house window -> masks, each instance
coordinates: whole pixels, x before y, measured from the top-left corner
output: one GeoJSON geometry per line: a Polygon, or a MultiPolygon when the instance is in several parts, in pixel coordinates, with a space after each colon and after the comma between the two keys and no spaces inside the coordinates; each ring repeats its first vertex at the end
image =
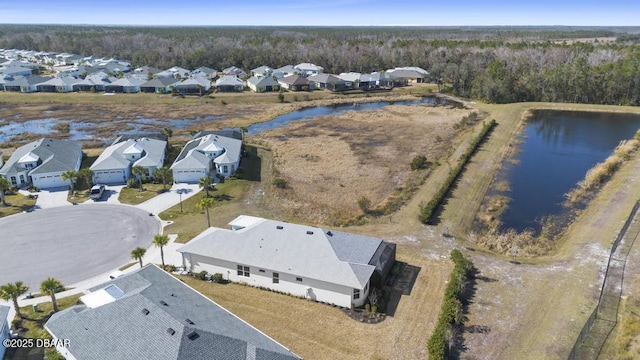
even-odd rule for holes
{"type": "Polygon", "coordinates": [[[353,299],[355,300],[360,298],[360,289],[354,289],[353,294],[353,299]]]}
{"type": "Polygon", "coordinates": [[[275,273],[275,271],[273,274],[272,281],[274,284],[278,284],[279,282],[279,273],[275,273]]]}
{"type": "Polygon", "coordinates": [[[237,265],[237,275],[239,276],[250,277],[250,267],[247,266],[237,265]]]}
{"type": "Polygon", "coordinates": [[[228,167],[229,166],[225,165],[223,167],[223,173],[227,173],[228,171],[228,167]]]}
{"type": "Polygon", "coordinates": [[[24,174],[23,176],[21,173],[20,178],[20,182],[23,183],[25,182],[24,174]]]}
{"type": "Polygon", "coordinates": [[[17,185],[16,177],[15,176],[11,176],[11,179],[10,180],[12,185],[15,185],[13,186],[17,185]]]}
{"type": "Polygon", "coordinates": [[[296,277],[296,281],[301,282],[304,280],[300,277],[296,277]]]}

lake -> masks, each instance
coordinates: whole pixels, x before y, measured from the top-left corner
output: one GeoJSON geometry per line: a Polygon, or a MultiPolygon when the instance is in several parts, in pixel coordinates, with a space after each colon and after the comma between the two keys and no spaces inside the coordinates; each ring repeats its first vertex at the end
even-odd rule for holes
{"type": "Polygon", "coordinates": [[[626,114],[548,111],[538,111],[527,123],[526,127],[520,137],[522,144],[513,164],[506,162],[497,177],[497,181],[506,180],[510,185],[510,190],[505,195],[510,198],[507,210],[503,214],[501,220],[504,228],[511,228],[520,231],[530,228],[537,232],[541,229],[539,222],[544,216],[564,214],[565,210],[563,206],[564,196],[580,181],[584,179],[586,172],[599,162],[603,161],[610,155],[621,140],[631,139],[640,127],[640,115],[626,114]]]}
{"type": "Polygon", "coordinates": [[[255,124],[248,127],[248,135],[256,135],[265,131],[271,130],[288,125],[292,122],[299,121],[309,121],[319,116],[336,115],[341,114],[347,111],[354,111],[373,110],[380,109],[389,105],[407,105],[430,104],[434,105],[441,104],[448,104],[455,105],[455,103],[445,99],[433,97],[425,97],[415,100],[393,101],[380,101],[361,103],[346,103],[327,106],[318,106],[300,109],[277,117],[269,121],[255,124]]]}

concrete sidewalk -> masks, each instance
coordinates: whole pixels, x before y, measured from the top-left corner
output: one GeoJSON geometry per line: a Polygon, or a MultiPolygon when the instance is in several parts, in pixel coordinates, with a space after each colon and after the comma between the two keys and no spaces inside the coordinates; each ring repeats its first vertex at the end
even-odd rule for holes
{"type": "Polygon", "coordinates": [[[163,193],[136,206],[141,209],[150,213],[158,214],[170,208],[191,197],[201,191],[201,189],[198,184],[190,184],[180,183],[173,185],[170,191],[163,193]],[[182,195],[177,191],[182,190],[182,195]]]}

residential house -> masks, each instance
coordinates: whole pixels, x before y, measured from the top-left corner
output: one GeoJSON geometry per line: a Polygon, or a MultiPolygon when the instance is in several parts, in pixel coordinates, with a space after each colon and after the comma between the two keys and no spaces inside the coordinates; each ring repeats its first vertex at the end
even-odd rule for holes
{"type": "Polygon", "coordinates": [[[177,84],[180,83],[180,80],[172,77],[157,77],[145,82],[140,85],[141,92],[150,93],[161,93],[159,94],[167,93],[171,93],[177,84]]]}
{"type": "Polygon", "coordinates": [[[271,76],[253,76],[247,80],[247,86],[255,92],[265,92],[278,91],[280,88],[280,84],[271,76]]]}
{"type": "Polygon", "coordinates": [[[389,77],[386,73],[382,72],[374,72],[369,74],[364,74],[361,78],[362,87],[369,88],[369,89],[373,88],[386,87],[392,87],[395,81],[389,77]]]}
{"type": "Polygon", "coordinates": [[[324,70],[324,68],[320,66],[310,63],[301,63],[293,67],[301,74],[301,75],[307,77],[307,76],[316,75],[322,73],[324,70]]]}
{"type": "Polygon", "coordinates": [[[105,91],[105,86],[110,85],[114,82],[118,80],[116,77],[108,77],[106,73],[102,72],[98,72],[88,76],[84,79],[77,82],[72,85],[73,91],[105,91]]]}
{"type": "Polygon", "coordinates": [[[159,69],[154,67],[148,66],[142,66],[144,67],[139,67],[133,70],[131,76],[146,80],[149,80],[162,71],[162,70],[159,69]]]}
{"type": "Polygon", "coordinates": [[[314,86],[314,83],[310,81],[306,78],[299,75],[290,75],[285,77],[278,79],[278,83],[280,84],[282,88],[295,91],[300,91],[313,90],[314,86]]]}
{"type": "Polygon", "coordinates": [[[10,339],[10,331],[8,315],[9,316],[10,307],[6,306],[0,305],[0,359],[4,359],[4,355],[6,351],[6,348],[3,343],[3,340],[10,339]]]}
{"type": "Polygon", "coordinates": [[[131,176],[133,166],[142,166],[146,171],[145,178],[152,178],[156,169],[162,167],[164,163],[167,145],[166,141],[146,137],[131,139],[120,137],[114,141],[112,145],[106,148],[90,167],[93,173],[93,182],[103,184],[124,184],[131,176]]]}
{"type": "Polygon", "coordinates": [[[43,138],[42,139],[32,142],[18,148],[15,151],[0,170],[0,176],[4,177],[14,186],[22,187],[31,183],[36,187],[42,189],[69,186],[70,184],[68,180],[62,180],[61,175],[67,171],[78,171],[80,167],[82,156],[81,145],[74,141],[43,138]]]}
{"type": "Polygon", "coordinates": [[[37,90],[37,85],[52,78],[49,77],[43,77],[35,75],[29,76],[18,76],[14,77],[14,80],[6,81],[4,87],[6,91],[10,91],[27,93],[36,92],[37,90]]]}
{"type": "Polygon", "coordinates": [[[231,66],[222,70],[223,74],[228,75],[232,75],[241,78],[245,78],[247,77],[247,73],[243,70],[235,66],[231,66]]]}
{"type": "Polygon", "coordinates": [[[201,178],[209,176],[213,177],[217,176],[228,177],[235,173],[239,166],[242,148],[242,140],[237,139],[237,137],[224,136],[215,132],[200,132],[191,140],[186,144],[171,167],[175,183],[197,183],[201,178]]]}
{"type": "Polygon", "coordinates": [[[105,86],[105,92],[110,93],[136,93],[140,92],[140,86],[148,81],[131,77],[125,77],[117,80],[108,85],[105,86]]]}
{"type": "Polygon", "coordinates": [[[73,85],[79,81],[73,77],[67,76],[61,77],[54,77],[47,81],[37,84],[36,87],[39,92],[57,92],[61,93],[73,91],[73,85]]]}
{"type": "Polygon", "coordinates": [[[280,79],[284,77],[292,75],[299,74],[299,70],[298,72],[292,65],[286,65],[274,70],[273,69],[272,75],[277,78],[275,79],[280,79]]]}
{"type": "Polygon", "coordinates": [[[341,73],[337,76],[341,79],[345,81],[345,85],[350,88],[355,88],[355,89],[368,87],[369,84],[362,80],[365,78],[363,74],[356,72],[348,72],[346,73],[341,73]]]}
{"type": "Polygon", "coordinates": [[[306,79],[314,83],[314,89],[325,89],[333,91],[343,91],[348,88],[344,80],[334,75],[330,74],[320,73],[320,74],[308,76],[306,79]]]}
{"type": "Polygon", "coordinates": [[[261,66],[251,70],[251,72],[252,76],[257,77],[261,77],[265,76],[270,77],[272,76],[273,70],[271,67],[265,66],[261,66]]]}
{"type": "Polygon", "coordinates": [[[210,80],[214,79],[216,76],[218,71],[204,66],[198,68],[193,70],[191,74],[194,76],[205,76],[210,80]]]}
{"type": "Polygon", "coordinates": [[[173,67],[155,74],[156,77],[171,77],[181,79],[187,78],[190,74],[190,71],[186,69],[177,66],[173,66],[173,67]]]}
{"type": "Polygon", "coordinates": [[[234,75],[223,75],[215,82],[216,92],[238,92],[244,90],[244,83],[241,79],[234,75]]]}
{"type": "Polygon", "coordinates": [[[249,216],[242,215],[230,222],[231,230],[211,227],[177,250],[182,253],[184,267],[191,272],[206,271],[213,274],[220,273],[227,280],[252,285],[344,307],[363,306],[371,287],[382,288],[395,260],[395,245],[376,238],[249,216]]]}
{"type": "Polygon", "coordinates": [[[176,92],[183,94],[197,94],[201,96],[207,92],[211,89],[211,82],[208,77],[204,76],[194,76],[183,81],[175,85],[176,92]]]}
{"type": "Polygon", "coordinates": [[[31,68],[19,66],[0,66],[0,74],[8,75],[13,76],[27,76],[32,75],[34,70],[31,68]]]}
{"type": "Polygon", "coordinates": [[[83,59],[83,57],[79,55],[66,53],[62,53],[55,56],[55,65],[61,66],[76,65],[80,63],[83,59]]]}
{"type": "Polygon", "coordinates": [[[426,70],[418,67],[398,67],[396,68],[387,70],[386,73],[388,76],[396,82],[399,82],[403,84],[420,83],[428,82],[429,74],[426,70]]]}
{"type": "Polygon", "coordinates": [[[301,358],[262,332],[176,278],[154,265],[148,265],[143,268],[117,278],[91,289],[89,293],[80,298],[81,305],[76,305],[52,315],[44,326],[55,342],[57,351],[68,359],[89,359],[93,360],[122,359],[169,359],[184,360],[199,359],[222,360],[234,359],[243,360],[295,360],[301,358]]]}

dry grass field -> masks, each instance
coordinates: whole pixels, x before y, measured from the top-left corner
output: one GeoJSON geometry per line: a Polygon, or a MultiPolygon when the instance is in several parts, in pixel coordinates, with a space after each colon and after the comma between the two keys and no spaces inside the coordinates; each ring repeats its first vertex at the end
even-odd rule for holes
{"type": "Polygon", "coordinates": [[[251,139],[272,149],[276,176],[285,179],[289,185],[287,189],[277,191],[280,204],[289,211],[288,216],[302,218],[317,224],[337,224],[361,214],[357,200],[363,196],[371,200],[373,208],[383,203],[395,190],[404,186],[411,172],[410,165],[412,159],[418,155],[426,155],[430,162],[443,161],[448,156],[457,133],[452,126],[473,111],[468,109],[454,109],[427,105],[401,106],[394,105],[378,110],[357,112],[352,111],[336,116],[321,117],[312,121],[296,123],[285,128],[263,133],[251,139]]]}

